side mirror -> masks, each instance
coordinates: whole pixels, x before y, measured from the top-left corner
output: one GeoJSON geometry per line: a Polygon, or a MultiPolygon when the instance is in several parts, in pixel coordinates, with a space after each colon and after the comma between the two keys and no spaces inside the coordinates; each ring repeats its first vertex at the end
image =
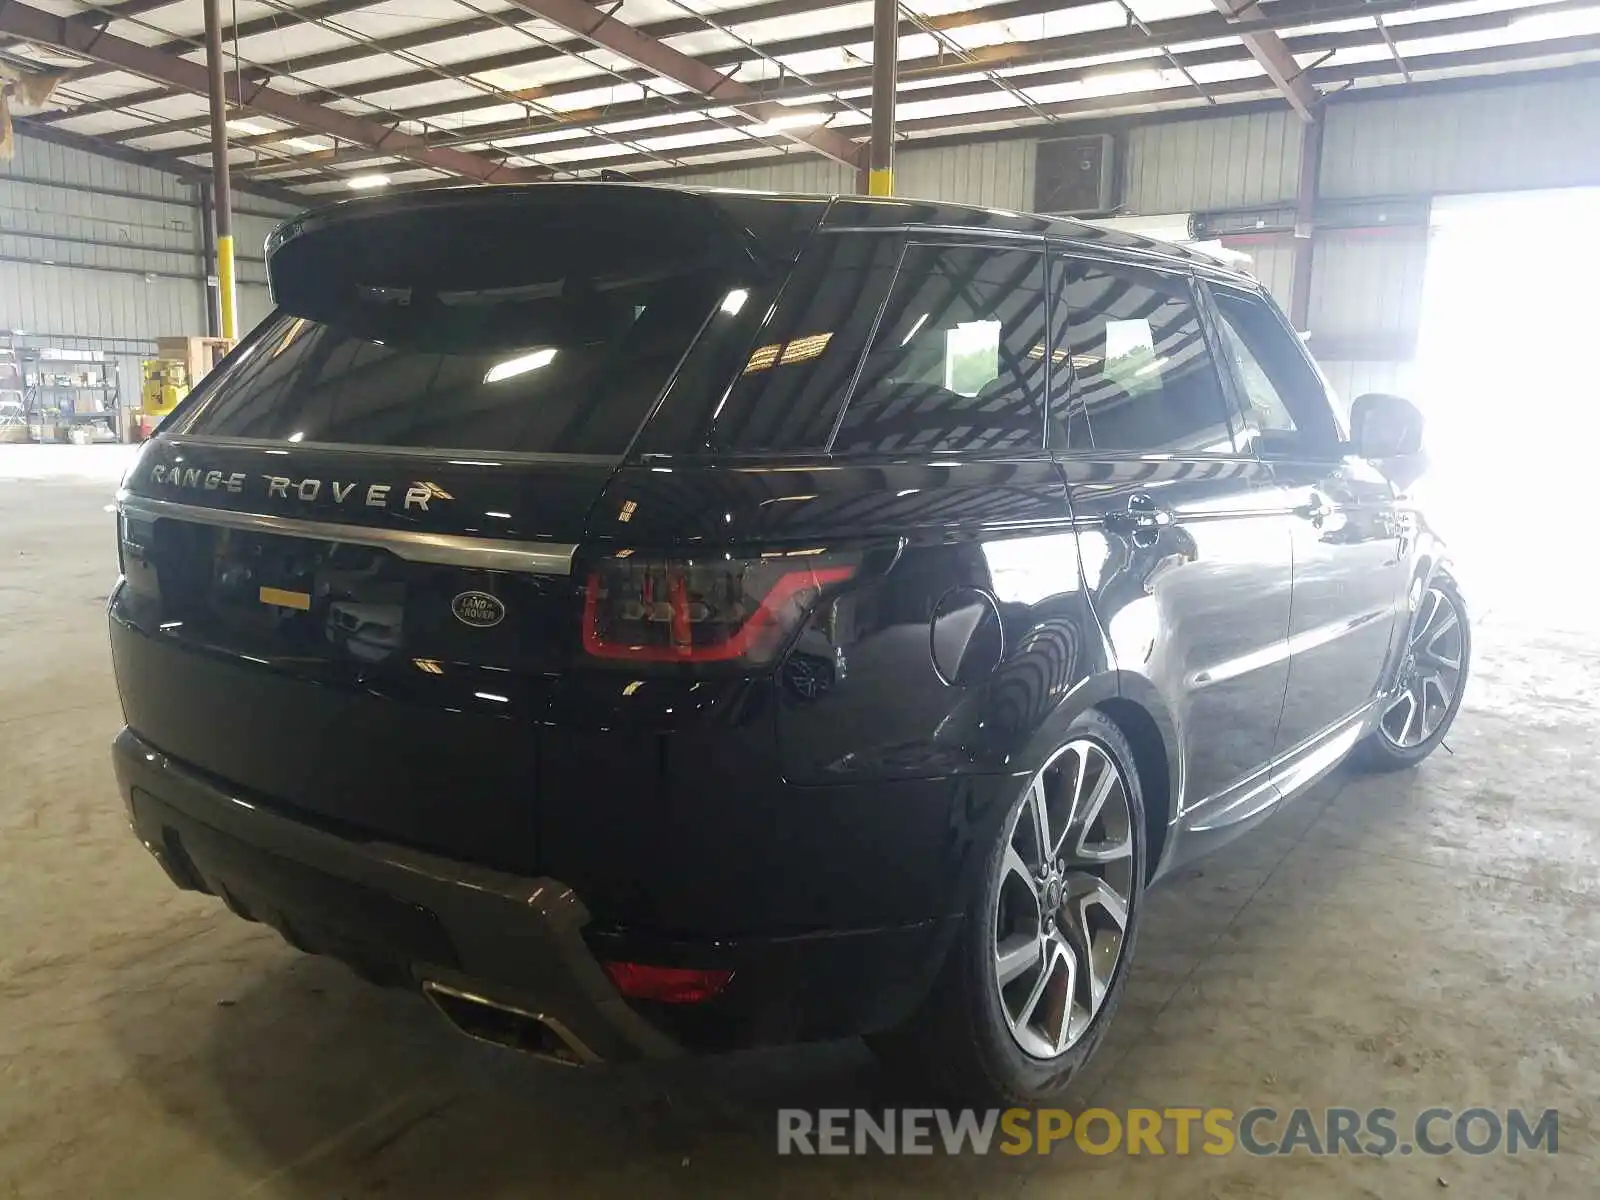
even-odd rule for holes
{"type": "Polygon", "coordinates": [[[1423,416],[1412,403],[1402,397],[1381,393],[1368,393],[1354,399],[1351,412],[1352,445],[1356,454],[1363,458],[1379,460],[1415,455],[1422,451],[1423,416]]]}
{"type": "Polygon", "coordinates": [[[1423,417],[1417,407],[1403,397],[1382,393],[1367,393],[1355,399],[1351,411],[1351,448],[1357,456],[1380,463],[1385,473],[1403,488],[1414,482],[1426,469],[1422,441],[1423,417]]]}

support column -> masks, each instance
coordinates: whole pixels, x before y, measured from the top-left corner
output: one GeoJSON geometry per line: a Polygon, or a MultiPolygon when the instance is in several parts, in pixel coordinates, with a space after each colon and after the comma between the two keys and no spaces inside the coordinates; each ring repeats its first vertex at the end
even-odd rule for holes
{"type": "Polygon", "coordinates": [[[212,186],[208,183],[201,183],[199,188],[200,198],[200,222],[202,246],[202,259],[206,275],[205,284],[206,308],[206,334],[210,337],[220,337],[222,326],[219,279],[217,262],[214,205],[212,198],[212,186]]]}
{"type": "Polygon", "coordinates": [[[868,194],[875,196],[893,195],[893,164],[897,76],[899,9],[898,0],[874,0],[873,85],[871,109],[871,134],[868,185],[868,194]]]}
{"type": "Polygon", "coordinates": [[[1294,241],[1289,312],[1291,322],[1296,330],[1303,333],[1308,329],[1310,295],[1314,258],[1316,212],[1319,196],[1320,163],[1323,137],[1323,123],[1320,114],[1304,125],[1296,194],[1294,241]]]}
{"type": "Polygon", "coordinates": [[[212,194],[216,240],[216,263],[222,336],[231,339],[238,337],[230,187],[226,119],[226,104],[219,0],[204,0],[205,37],[210,113],[213,179],[212,194]]]}

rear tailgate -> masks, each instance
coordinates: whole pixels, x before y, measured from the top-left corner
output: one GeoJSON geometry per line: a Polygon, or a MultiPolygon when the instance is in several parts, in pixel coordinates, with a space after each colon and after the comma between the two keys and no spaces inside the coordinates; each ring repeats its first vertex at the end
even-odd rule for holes
{"type": "Polygon", "coordinates": [[[581,599],[568,572],[591,509],[643,422],[702,346],[735,371],[753,314],[741,288],[769,286],[782,272],[754,252],[750,231],[707,198],[653,190],[534,188],[344,206],[295,221],[274,237],[270,264],[279,310],[173,415],[125,484],[120,513],[124,583],[112,606],[113,651],[128,724],[151,744],[236,788],[362,833],[517,871],[536,865],[537,738],[563,674],[580,655],[581,599]]]}
{"type": "Polygon", "coordinates": [[[602,463],[547,463],[535,472],[428,464],[394,458],[187,445],[162,442],[147,451],[120,507],[124,584],[116,601],[113,646],[126,717],[135,732],[178,758],[245,789],[373,834],[507,868],[527,868],[532,854],[535,729],[546,716],[546,681],[564,668],[577,646],[579,604],[566,573],[573,548],[555,537],[574,534],[611,470],[602,463]],[[354,505],[375,488],[400,498],[380,522],[353,520],[330,508],[335,493],[354,505]],[[205,489],[207,479],[240,486],[227,507],[205,489]],[[283,478],[292,501],[267,494],[283,478]],[[444,514],[470,507],[477,520],[451,519],[444,514]],[[415,498],[408,518],[398,506],[408,492],[415,498]],[[298,500],[314,491],[329,504],[298,500]],[[487,524],[504,538],[481,536],[487,524]]]}

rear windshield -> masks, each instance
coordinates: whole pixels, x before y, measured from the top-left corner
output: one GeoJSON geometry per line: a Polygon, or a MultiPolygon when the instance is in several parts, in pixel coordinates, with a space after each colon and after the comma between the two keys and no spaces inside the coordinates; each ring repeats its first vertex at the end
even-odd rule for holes
{"type": "Polygon", "coordinates": [[[349,223],[288,242],[273,259],[274,291],[280,307],[177,427],[184,433],[304,442],[516,452],[621,454],[706,320],[731,290],[725,254],[690,230],[668,239],[595,206],[581,210],[400,213],[349,223]]]}

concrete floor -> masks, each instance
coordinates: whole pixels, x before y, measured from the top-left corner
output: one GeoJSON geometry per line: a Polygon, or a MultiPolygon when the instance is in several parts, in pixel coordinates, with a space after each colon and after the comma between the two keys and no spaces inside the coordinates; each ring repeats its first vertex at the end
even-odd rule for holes
{"type": "Polygon", "coordinates": [[[700,1195],[1314,1197],[1385,1196],[1595,1196],[1595,1100],[1600,1091],[1600,812],[1600,634],[1522,623],[1513,607],[1481,617],[1475,678],[1451,746],[1415,774],[1340,779],[1152,895],[1126,1003],[1075,1099],[1104,1106],[1388,1106],[1408,1115],[1432,1105],[1559,1108],[1560,1155],[1289,1159],[1089,1157],[1067,1147],[1050,1157],[777,1159],[774,1112],[779,1106],[886,1105],[893,1096],[858,1043],[811,1047],[659,1067],[570,1072],[476,1046],[442,1025],[414,996],[371,989],[336,964],[304,957],[205,898],[177,893],[127,832],[106,754],[119,719],[105,652],[102,607],[112,576],[112,520],[105,510],[120,460],[98,448],[0,447],[0,1053],[0,1195],[67,1197],[441,1197],[700,1195]]]}

